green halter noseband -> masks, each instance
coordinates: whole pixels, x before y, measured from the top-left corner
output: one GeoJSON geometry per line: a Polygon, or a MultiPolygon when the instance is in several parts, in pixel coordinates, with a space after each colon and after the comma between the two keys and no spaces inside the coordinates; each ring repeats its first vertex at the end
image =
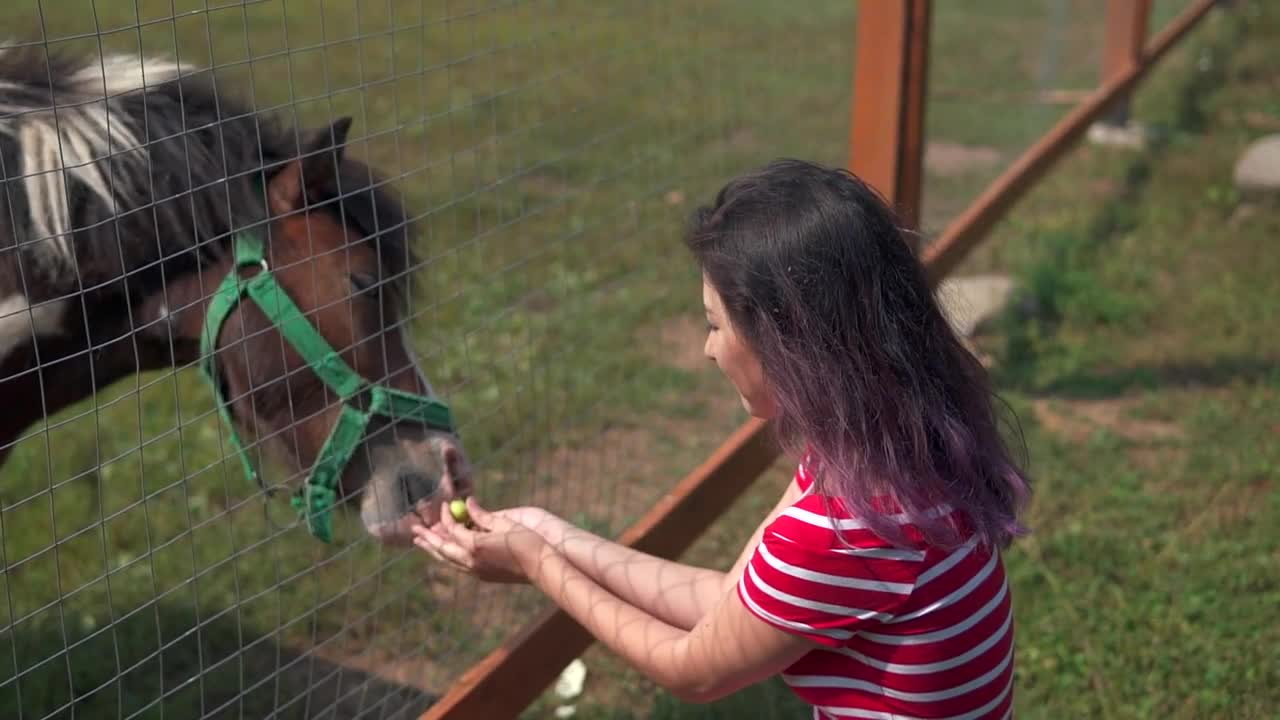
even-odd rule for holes
{"type": "Polygon", "coordinates": [[[436,399],[364,381],[329,345],[275,280],[267,262],[262,241],[251,233],[238,233],[234,238],[234,264],[210,299],[201,340],[201,370],[212,387],[222,418],[230,430],[230,443],[239,456],[248,480],[261,484],[243,447],[216,377],[214,353],[220,330],[234,308],[246,297],[252,300],[321,380],[342,400],[341,417],[332,429],[303,487],[292,498],[292,506],[306,519],[311,534],[327,543],[332,541],[331,511],[337,499],[337,484],[374,415],[414,421],[433,429],[453,433],[455,428],[448,405],[436,399]],[[353,401],[366,392],[369,398],[367,410],[358,409],[353,401]],[[241,269],[256,268],[261,271],[246,279],[241,277],[241,269]]]}

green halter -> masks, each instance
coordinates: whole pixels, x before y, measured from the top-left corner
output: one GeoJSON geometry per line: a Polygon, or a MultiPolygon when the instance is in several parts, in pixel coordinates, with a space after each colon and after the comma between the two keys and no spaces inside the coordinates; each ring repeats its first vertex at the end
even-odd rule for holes
{"type": "Polygon", "coordinates": [[[322,381],[342,400],[341,416],[331,431],[304,485],[292,498],[292,506],[307,520],[309,531],[326,544],[332,540],[331,511],[336,501],[338,480],[360,442],[364,439],[368,424],[375,415],[411,420],[444,432],[455,432],[449,406],[436,399],[405,392],[362,380],[329,345],[275,280],[269,268],[261,240],[251,233],[239,233],[234,238],[234,264],[210,300],[201,341],[201,370],[211,385],[223,420],[229,428],[231,445],[240,457],[246,476],[251,482],[258,483],[258,477],[239,439],[225,399],[221,395],[214,368],[216,339],[231,312],[245,296],[252,299],[322,381]],[[360,410],[353,401],[365,391],[369,396],[368,410],[360,410]],[[254,267],[261,271],[246,279],[241,277],[240,270],[254,267]]]}

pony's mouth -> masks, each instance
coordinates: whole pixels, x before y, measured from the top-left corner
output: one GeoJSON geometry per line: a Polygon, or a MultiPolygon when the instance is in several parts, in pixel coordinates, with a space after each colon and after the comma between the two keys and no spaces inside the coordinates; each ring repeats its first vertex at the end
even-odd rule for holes
{"type": "Polygon", "coordinates": [[[415,523],[433,524],[439,520],[443,506],[453,499],[471,493],[473,475],[462,451],[454,439],[435,436],[420,443],[400,443],[386,449],[385,453],[375,452],[373,470],[363,492],[360,508],[361,519],[368,533],[382,543],[392,545],[409,545],[412,540],[411,528],[415,523]]]}

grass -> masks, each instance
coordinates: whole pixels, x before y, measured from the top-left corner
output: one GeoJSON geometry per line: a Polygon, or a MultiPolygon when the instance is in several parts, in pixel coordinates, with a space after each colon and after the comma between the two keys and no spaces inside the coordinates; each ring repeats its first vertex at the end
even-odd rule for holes
{"type": "MultiPolygon", "coordinates": [[[[586,2],[452,3],[370,0],[207,2],[203,0],[18,0],[0,10],[8,32],[82,48],[145,49],[220,68],[222,81],[313,126],[352,113],[359,152],[396,180],[421,222],[422,280],[413,340],[433,381],[457,409],[487,497],[546,505],[600,531],[618,532],[715,444],[741,415],[710,410],[726,388],[710,371],[655,361],[654,327],[698,314],[697,277],[678,256],[680,221],[731,174],[783,154],[844,163],[854,5],[833,0],[799,5],[711,0],[673,5],[586,2]]],[[[1195,225],[1191,213],[1208,204],[1220,222],[1235,207],[1220,170],[1210,185],[1160,174],[1176,158],[1198,179],[1210,154],[1226,163],[1241,144],[1218,133],[1214,103],[1264,103],[1243,89],[1205,97],[1186,51],[1160,72],[1138,107],[1172,127],[1174,148],[1137,160],[1086,150],[1035,194],[971,265],[1018,267],[1045,311],[1009,322],[1000,380],[1025,418],[1042,395],[1064,402],[1145,391],[1137,412],[1213,435],[1215,448],[1169,449],[1176,489],[1147,501],[1130,441],[1103,430],[1082,446],[1029,426],[1040,490],[1035,539],[1013,558],[1021,611],[1024,708],[1051,716],[1124,712],[1129,701],[1207,715],[1267,677],[1264,649],[1226,665],[1229,632],[1261,632],[1266,588],[1214,620],[1221,635],[1189,633],[1212,615],[1212,589],[1266,583],[1265,565],[1229,559],[1275,552],[1263,525],[1218,544],[1176,534],[1182,516],[1198,532],[1221,531],[1214,516],[1187,515],[1235,496],[1194,493],[1199,476],[1244,483],[1275,469],[1263,429],[1274,424],[1274,359],[1247,330],[1273,314],[1247,243],[1275,225],[1273,211],[1257,211],[1228,239],[1178,232],[1181,254],[1163,235],[1195,225]],[[1121,521],[1160,554],[1126,595],[1114,592],[1142,542],[1114,551],[1121,521]],[[1220,694],[1171,708],[1159,692],[1134,693],[1129,679],[1222,688],[1220,694]],[[1180,372],[1212,378],[1213,398],[1157,393],[1173,357],[1180,372]],[[1153,631],[1187,643],[1180,652],[1135,659],[1123,652],[1153,631]],[[1043,272],[1050,247],[1075,248],[1084,237],[1097,247],[1073,252],[1062,278],[1043,272]],[[1085,197],[1078,186],[1108,176],[1128,193],[1119,198],[1085,197]],[[1168,584],[1199,569],[1197,607],[1168,584]],[[1223,329],[1217,345],[1172,333],[1199,324],[1223,329]],[[1107,612],[1075,616],[1083,598],[1092,598],[1107,612]],[[1179,266],[1211,276],[1178,284],[1179,266]],[[1097,214],[1116,214],[1096,241],[1097,214]],[[1220,356],[1176,355],[1182,344],[1220,356]],[[1117,679],[1117,662],[1144,670],[1117,679]],[[1130,239],[1147,227],[1160,241],[1130,239]]],[[[226,459],[210,398],[191,370],[124,381],[38,430],[11,455],[0,484],[4,601],[0,611],[0,715],[7,717],[309,716],[347,693],[346,705],[367,711],[421,708],[538,602],[523,593],[495,593],[430,572],[416,555],[378,549],[349,518],[338,522],[336,545],[321,547],[296,526],[283,499],[263,499],[226,459]],[[402,672],[421,688],[382,683],[359,669],[402,672]]],[[[1031,104],[1014,114],[999,94],[1093,83],[1099,13],[1069,13],[1062,30],[1050,30],[1058,2],[1001,0],[974,9],[937,4],[929,137],[993,149],[1000,160],[984,167],[930,168],[926,186],[927,230],[941,224],[1066,107],[1031,104]]],[[[690,717],[795,716],[800,706],[775,682],[708,708],[684,707],[610,665],[597,648],[591,677],[616,676],[582,703],[579,717],[690,717]]],[[[775,472],[689,554],[711,565],[734,555],[783,476],[775,472]]],[[[1260,52],[1259,29],[1232,61],[1260,52]]],[[[1160,21],[1180,3],[1156,2],[1160,21]]]]}

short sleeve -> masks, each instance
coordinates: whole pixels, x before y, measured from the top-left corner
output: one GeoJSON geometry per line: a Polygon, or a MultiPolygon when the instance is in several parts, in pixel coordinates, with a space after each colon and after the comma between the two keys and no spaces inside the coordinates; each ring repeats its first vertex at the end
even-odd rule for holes
{"type": "Polygon", "coordinates": [[[859,554],[856,550],[838,549],[791,539],[780,534],[774,521],[766,530],[750,558],[737,585],[739,597],[747,609],[760,619],[780,629],[806,637],[828,647],[842,647],[856,632],[890,620],[909,598],[914,588],[916,564],[878,557],[876,553],[859,554]]]}

